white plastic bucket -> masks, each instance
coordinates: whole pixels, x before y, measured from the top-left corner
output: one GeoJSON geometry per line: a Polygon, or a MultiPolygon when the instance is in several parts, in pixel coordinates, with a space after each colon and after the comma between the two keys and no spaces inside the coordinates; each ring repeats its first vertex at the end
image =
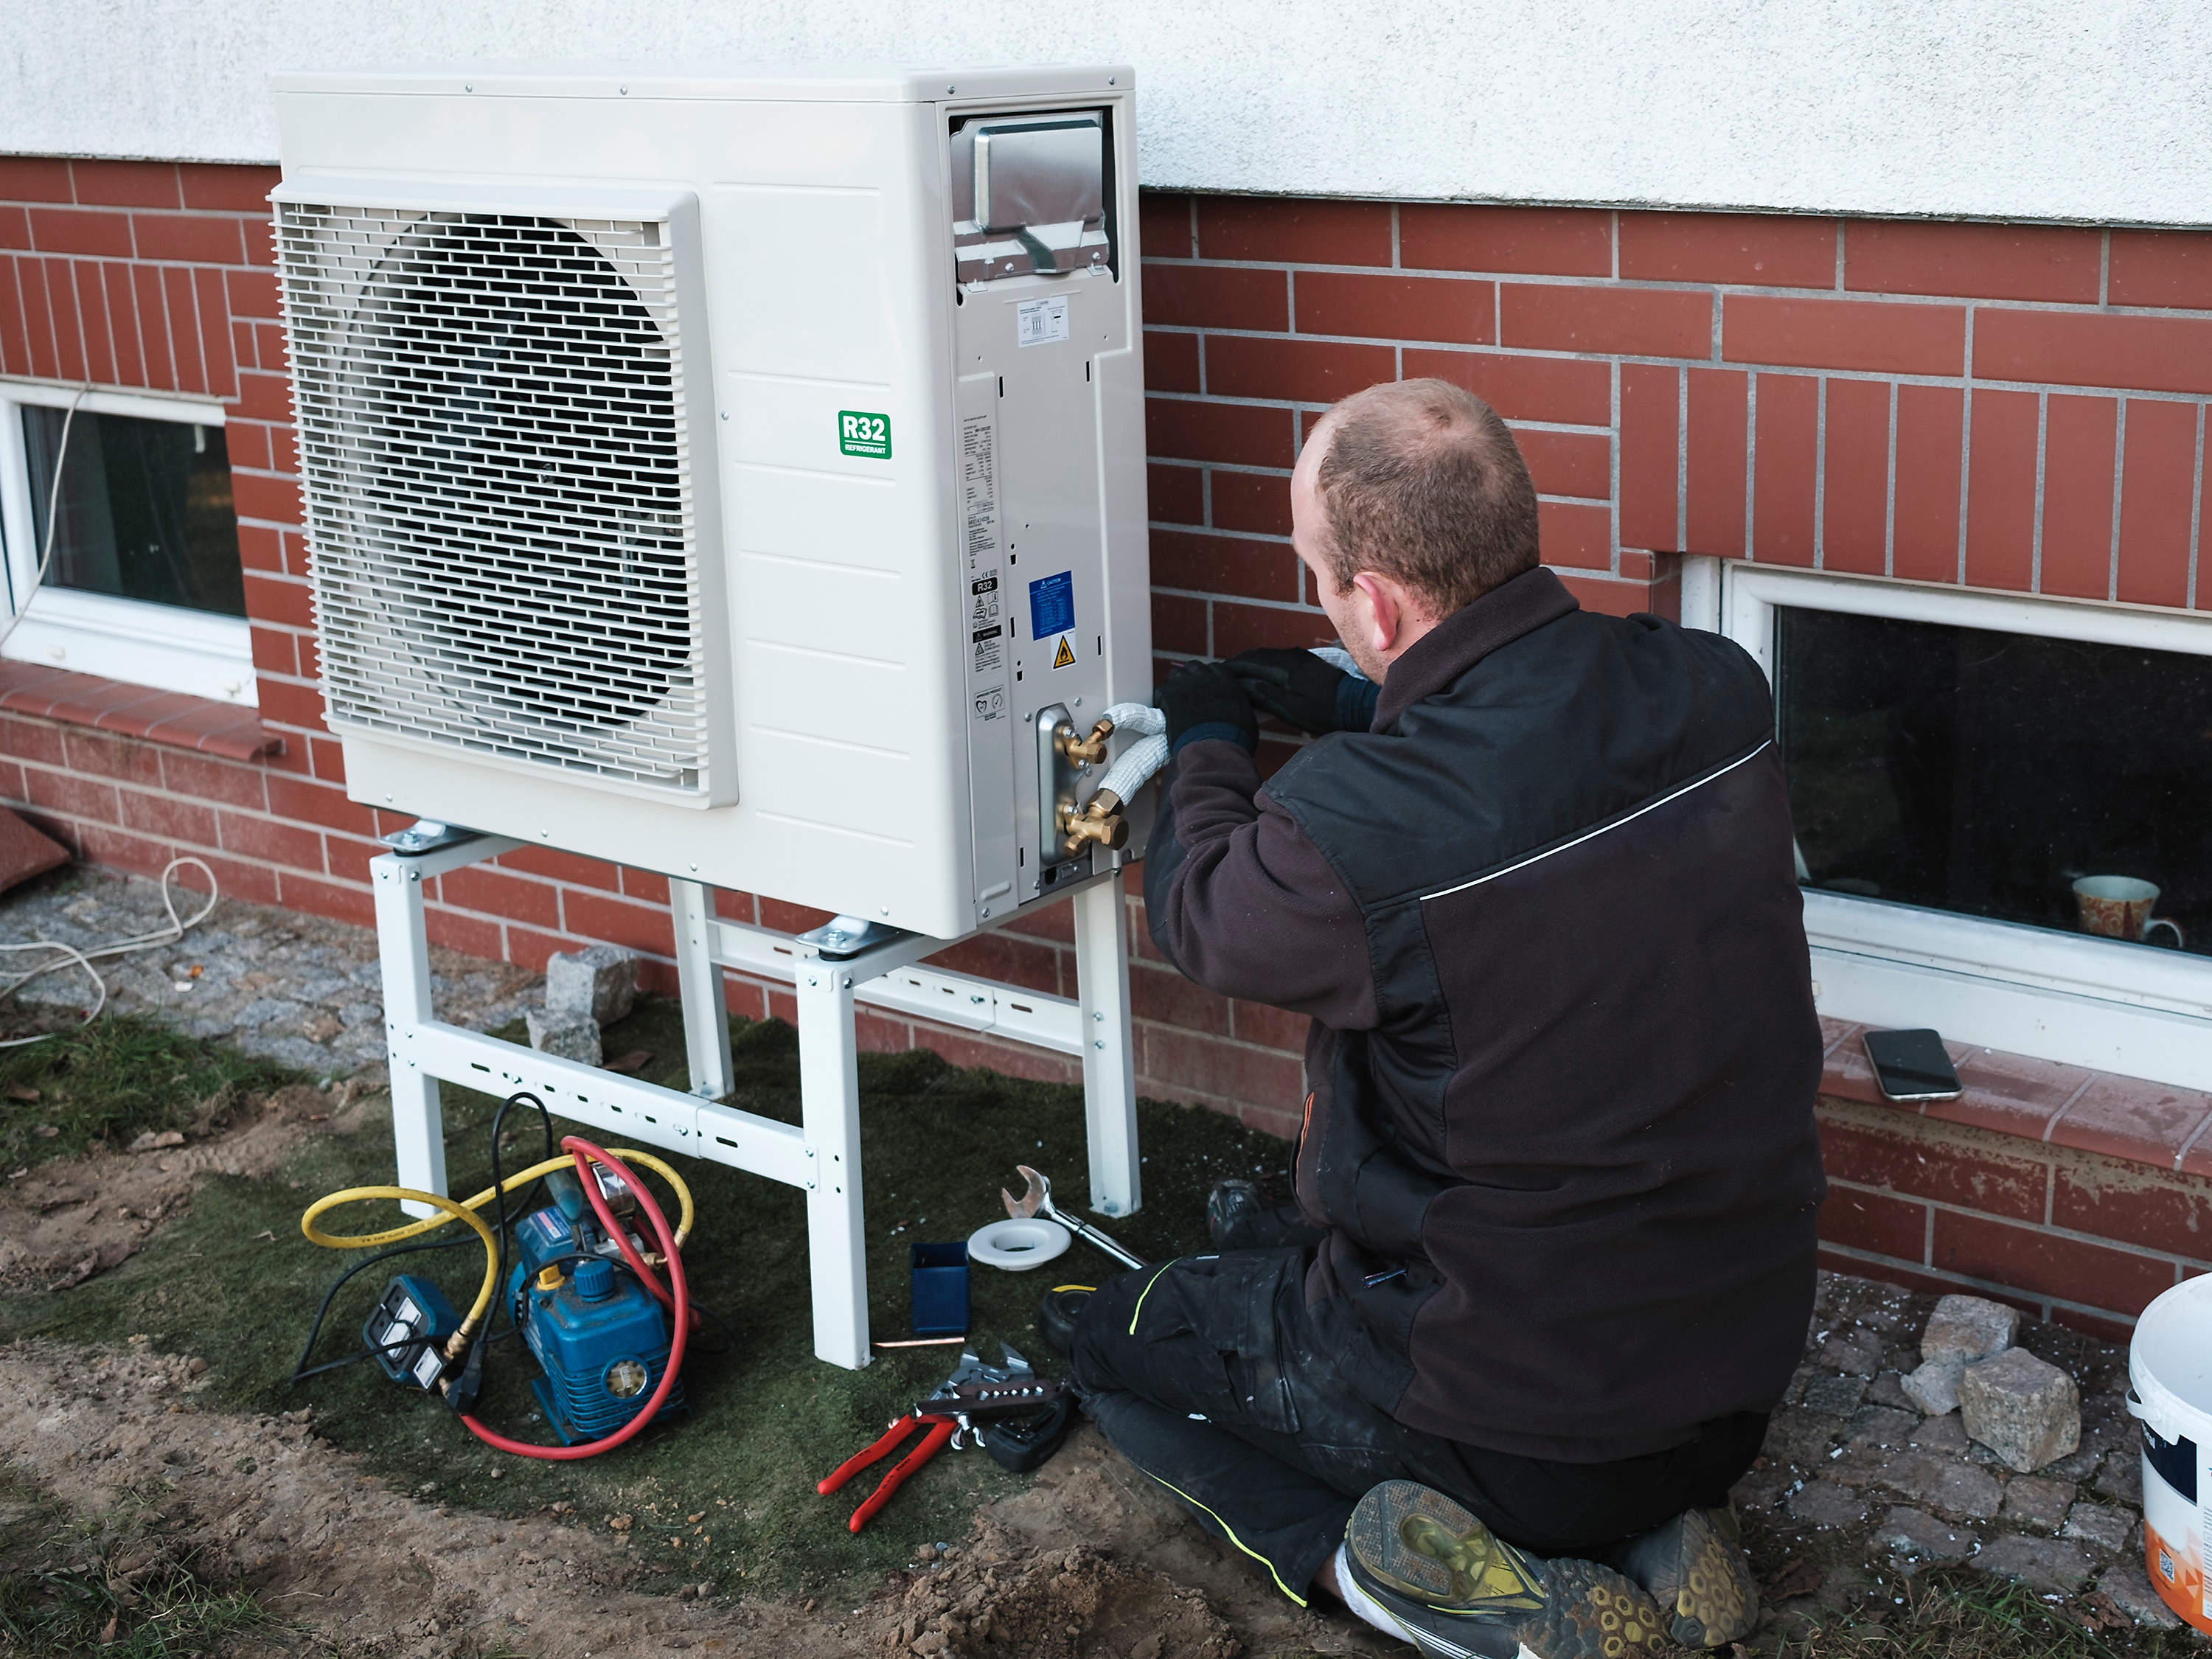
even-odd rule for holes
{"type": "Polygon", "coordinates": [[[2172,1610],[2199,1631],[2212,1635],[2212,1595],[2205,1582],[2203,1543],[2212,1507],[2212,1277],[2198,1277],[2162,1293],[2142,1312],[2130,1344],[2129,1411],[2142,1423],[2142,1472],[2147,1576],[2172,1610]]]}

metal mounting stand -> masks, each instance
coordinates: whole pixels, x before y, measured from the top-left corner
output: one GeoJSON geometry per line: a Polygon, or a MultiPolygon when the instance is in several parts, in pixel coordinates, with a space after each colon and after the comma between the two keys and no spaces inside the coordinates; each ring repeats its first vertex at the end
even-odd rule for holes
{"type": "Polygon", "coordinates": [[[714,917],[709,891],[699,883],[670,880],[691,1091],[684,1094],[438,1021],[432,1008],[422,883],[522,844],[501,836],[446,839],[418,854],[387,854],[371,861],[384,988],[399,1185],[447,1193],[440,1079],[503,1096],[527,1089],[555,1113],[630,1140],[718,1162],[805,1190],[817,1357],[855,1370],[870,1360],[854,1016],[855,1000],[974,1032],[989,1032],[1083,1059],[1092,1208],[1109,1217],[1130,1213],[1141,1204],[1125,937],[1118,872],[1073,886],[1079,997],[1074,1001],[915,964],[957,941],[903,933],[835,958],[805,939],[714,917]],[[793,981],[797,994],[803,1117],[798,1128],[719,1103],[730,1093],[732,1066],[721,978],[725,969],[793,981]]]}

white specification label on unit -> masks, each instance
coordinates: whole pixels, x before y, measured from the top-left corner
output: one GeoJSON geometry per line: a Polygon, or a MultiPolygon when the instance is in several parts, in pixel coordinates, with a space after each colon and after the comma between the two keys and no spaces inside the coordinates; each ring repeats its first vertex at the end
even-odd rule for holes
{"type": "Polygon", "coordinates": [[[960,439],[964,549],[967,571],[975,573],[979,559],[993,559],[997,552],[997,514],[995,496],[995,439],[994,420],[991,416],[973,416],[962,420],[960,439]]]}
{"type": "Polygon", "coordinates": [[[1018,345],[1024,348],[1066,340],[1070,337],[1069,302],[1066,296],[1038,299],[1017,305],[1018,345]]]}

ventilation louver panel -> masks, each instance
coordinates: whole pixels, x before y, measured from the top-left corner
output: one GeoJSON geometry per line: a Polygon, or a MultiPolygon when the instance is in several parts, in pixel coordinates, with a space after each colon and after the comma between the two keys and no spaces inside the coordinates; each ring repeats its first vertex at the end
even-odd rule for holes
{"type": "Polygon", "coordinates": [[[672,241],[662,223],[281,203],[280,258],[302,456],[325,694],[333,723],[691,799],[708,794],[711,720],[672,241]]]}

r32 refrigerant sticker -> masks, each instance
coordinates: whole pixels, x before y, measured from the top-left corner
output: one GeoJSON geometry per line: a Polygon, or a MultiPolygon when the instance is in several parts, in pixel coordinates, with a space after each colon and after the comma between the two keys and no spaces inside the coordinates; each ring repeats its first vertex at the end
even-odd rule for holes
{"type": "MultiPolygon", "coordinates": [[[[997,572],[988,571],[969,583],[969,609],[968,617],[970,636],[970,680],[978,680],[997,676],[1003,670],[1006,629],[1002,621],[997,572]]],[[[976,718],[986,720],[999,718],[1003,713],[1003,694],[994,694],[987,700],[984,693],[976,693],[976,718]]]]}
{"type": "Polygon", "coordinates": [[[865,459],[890,459],[892,455],[890,425],[887,414],[840,410],[837,415],[840,449],[843,455],[865,459]]]}

